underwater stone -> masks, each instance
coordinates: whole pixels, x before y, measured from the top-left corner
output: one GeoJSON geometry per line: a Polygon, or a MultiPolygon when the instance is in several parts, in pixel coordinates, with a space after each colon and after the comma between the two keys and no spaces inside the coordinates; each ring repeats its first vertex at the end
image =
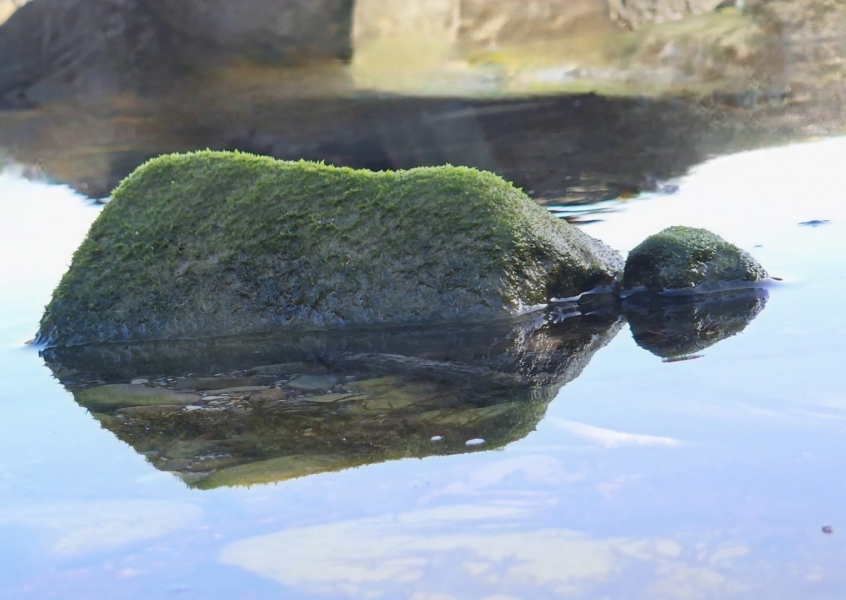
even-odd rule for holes
{"type": "Polygon", "coordinates": [[[173,390],[186,391],[205,391],[218,390],[225,387],[233,388],[237,387],[258,386],[267,387],[263,385],[268,382],[259,377],[238,377],[223,379],[216,377],[211,377],[195,378],[188,377],[177,379],[173,386],[173,390]]]}
{"type": "Polygon", "coordinates": [[[54,345],[247,333],[275,327],[298,330],[329,329],[352,325],[486,321],[518,314],[526,307],[546,303],[553,297],[570,297],[615,282],[623,264],[616,252],[540,207],[519,190],[492,173],[451,166],[376,173],[307,162],[288,162],[240,153],[206,152],[158,157],[140,167],[120,184],[75,255],[71,267],[59,284],[41,322],[39,341],[54,345]]]}
{"type": "Polygon", "coordinates": [[[302,375],[285,384],[285,387],[294,390],[305,392],[324,392],[332,388],[339,383],[338,377],[331,375],[302,375]]]}
{"type": "Polygon", "coordinates": [[[656,235],[651,236],[631,251],[627,259],[623,279],[623,290],[644,290],[655,293],[678,290],[689,291],[713,291],[732,286],[743,286],[764,280],[768,277],[767,272],[751,255],[707,230],[680,226],[665,229],[656,235]]]}
{"type": "Polygon", "coordinates": [[[163,388],[150,388],[142,385],[122,384],[112,384],[88,389],[80,393],[78,399],[79,403],[87,408],[94,410],[101,410],[105,408],[149,406],[163,405],[167,406],[192,404],[200,399],[200,395],[185,393],[179,393],[163,388]]]}

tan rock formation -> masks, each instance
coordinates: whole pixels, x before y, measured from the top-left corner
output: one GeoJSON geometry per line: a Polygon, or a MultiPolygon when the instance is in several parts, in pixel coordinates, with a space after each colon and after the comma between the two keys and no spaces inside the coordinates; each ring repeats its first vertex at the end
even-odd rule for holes
{"type": "Polygon", "coordinates": [[[19,7],[30,0],[0,0],[0,24],[4,23],[19,7]]]}
{"type": "Polygon", "coordinates": [[[357,0],[354,19],[354,38],[357,43],[381,38],[410,36],[436,41],[488,46],[503,43],[519,43],[575,33],[606,32],[615,28],[610,18],[606,0],[357,0]]]}
{"type": "Polygon", "coordinates": [[[616,27],[610,18],[606,0],[461,0],[461,13],[459,35],[459,41],[471,44],[494,45],[500,43],[522,43],[574,34],[599,34],[611,31],[616,27]]]}
{"type": "Polygon", "coordinates": [[[612,18],[625,26],[635,29],[649,23],[658,23],[680,19],[692,14],[701,14],[715,9],[725,0],[608,0],[612,18]]]}
{"type": "Polygon", "coordinates": [[[353,23],[353,38],[355,44],[383,38],[412,36],[418,38],[451,43],[456,40],[460,21],[460,0],[356,0],[355,5],[353,23]]]}

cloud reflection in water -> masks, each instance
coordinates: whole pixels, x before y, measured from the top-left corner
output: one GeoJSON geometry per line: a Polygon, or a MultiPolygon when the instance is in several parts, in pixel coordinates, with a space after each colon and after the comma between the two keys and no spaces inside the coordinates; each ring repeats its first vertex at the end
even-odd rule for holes
{"type": "Polygon", "coordinates": [[[224,564],[238,566],[293,588],[340,597],[489,598],[540,598],[567,595],[591,597],[623,571],[638,571],[638,579],[651,580],[655,596],[685,598],[730,594],[738,585],[717,569],[746,552],[724,550],[712,555],[720,560],[694,560],[695,564],[686,564],[682,546],[673,539],[657,537],[632,538],[628,537],[595,538],[566,528],[534,528],[526,525],[533,513],[531,504],[463,504],[304,527],[246,539],[225,547],[219,557],[224,564]]]}
{"type": "Polygon", "coordinates": [[[204,512],[195,505],[170,501],[148,500],[102,500],[98,501],[52,504],[7,510],[0,510],[0,525],[23,525],[48,533],[50,551],[56,555],[69,556],[114,549],[135,542],[154,539],[174,533],[200,521],[204,512]]]}

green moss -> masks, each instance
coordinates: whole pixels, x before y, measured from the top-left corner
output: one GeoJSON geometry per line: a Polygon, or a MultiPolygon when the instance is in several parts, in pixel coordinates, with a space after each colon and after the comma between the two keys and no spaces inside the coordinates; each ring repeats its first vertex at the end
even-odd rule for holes
{"type": "Polygon", "coordinates": [[[627,259],[623,281],[624,289],[644,288],[649,291],[659,293],[668,290],[684,290],[698,288],[705,290],[716,289],[727,284],[756,282],[767,278],[767,272],[746,252],[705,229],[676,226],[666,229],[655,235],[651,236],[631,251],[627,259]]]}
{"type": "MultiPolygon", "coordinates": [[[[325,472],[331,472],[394,460],[495,450],[520,439],[532,432],[543,417],[548,403],[555,394],[547,395],[540,401],[524,400],[486,406],[449,406],[443,388],[438,396],[416,390],[419,394],[417,401],[401,407],[376,406],[364,401],[367,407],[363,412],[348,406],[334,419],[313,417],[307,422],[314,427],[315,437],[304,439],[299,432],[306,422],[289,412],[286,421],[289,432],[281,423],[265,434],[269,439],[261,439],[259,429],[250,432],[258,438],[254,446],[264,448],[275,446],[271,438],[286,438],[291,448],[286,455],[260,460],[253,457],[239,456],[235,460],[248,462],[221,469],[202,479],[195,486],[205,490],[226,486],[250,486],[277,482],[325,472]],[[466,440],[481,436],[486,443],[479,447],[467,447],[466,440]],[[444,436],[442,441],[435,443],[430,439],[435,434],[444,436]],[[425,410],[438,404],[439,396],[441,405],[437,410],[425,410]]],[[[146,429],[155,429],[155,424],[149,422],[146,429]]],[[[515,389],[512,395],[521,396],[515,389]]]]}
{"type": "Polygon", "coordinates": [[[185,405],[193,403],[199,399],[199,394],[178,393],[164,388],[149,388],[143,385],[121,384],[113,384],[86,389],[75,393],[75,398],[79,404],[93,411],[100,411],[107,412],[124,407],[185,405]]]}
{"type": "Polygon", "coordinates": [[[43,354],[54,374],[79,402],[91,408],[106,429],[150,459],[157,468],[181,474],[186,483],[206,489],[223,485],[251,485],[393,460],[499,449],[532,433],[562,385],[578,377],[596,351],[613,339],[624,322],[612,311],[616,303],[596,295],[580,304],[586,315],[566,319],[563,323],[541,322],[536,314],[512,320],[437,327],[383,328],[253,336],[121,344],[95,344],[46,350],[43,354]],[[287,377],[295,373],[329,374],[343,384],[331,394],[305,395],[276,388],[265,401],[250,394],[234,394],[231,401],[209,404],[193,394],[129,384],[89,387],[92,382],[130,380],[142,373],[152,380],[169,380],[174,387],[220,387],[253,370],[287,377]],[[159,394],[169,408],[145,407],[143,398],[125,396],[131,394],[159,394]],[[182,378],[187,373],[218,373],[219,385],[202,377],[182,378]],[[315,354],[308,362],[272,363],[302,359],[302,352],[315,354]],[[485,445],[467,447],[467,439],[484,438],[485,445]],[[189,400],[196,405],[189,410],[174,410],[189,400]]]}
{"type": "Polygon", "coordinates": [[[339,454],[322,456],[287,456],[240,465],[220,470],[199,481],[195,487],[206,490],[222,487],[249,487],[255,485],[274,483],[318,473],[338,471],[363,465],[367,463],[357,457],[346,457],[339,454]]]}
{"type": "Polygon", "coordinates": [[[512,314],[523,304],[543,303],[551,296],[573,295],[612,281],[621,264],[613,251],[538,207],[520,191],[493,174],[462,167],[436,167],[394,172],[371,172],[307,162],[285,162],[245,153],[203,152],[159,157],[140,167],[122,182],[76,253],[42,320],[40,338],[56,344],[248,332],[274,325],[304,329],[356,324],[469,320],[512,314]]]}

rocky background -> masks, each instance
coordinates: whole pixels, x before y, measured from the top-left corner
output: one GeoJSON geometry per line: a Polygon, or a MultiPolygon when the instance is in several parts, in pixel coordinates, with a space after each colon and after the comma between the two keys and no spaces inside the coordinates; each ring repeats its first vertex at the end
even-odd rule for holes
{"type": "MultiPolygon", "coordinates": [[[[571,0],[246,0],[239,2],[224,0],[61,0],[0,0],[0,19],[8,19],[0,29],[0,93],[11,94],[50,82],[90,89],[112,82],[119,87],[206,66],[241,60],[285,66],[315,60],[349,60],[355,51],[366,52],[366,43],[387,38],[403,40],[406,46],[437,41],[463,50],[591,37],[599,45],[583,47],[581,59],[598,52],[619,63],[629,54],[655,68],[693,61],[692,69],[713,69],[721,55],[740,63],[760,54],[753,23],[738,21],[728,28],[749,40],[728,39],[724,24],[700,23],[691,49],[690,32],[668,30],[662,35],[683,38],[688,42],[655,48],[660,31],[639,37],[621,37],[623,31],[703,13],[715,12],[716,0],[571,0]],[[645,53],[634,47],[644,45],[645,53]]],[[[773,62],[767,51],[757,58],[757,65],[773,62]]],[[[510,61],[527,59],[510,51],[510,61]]],[[[577,51],[567,62],[580,60],[577,51]]]]}
{"type": "Polygon", "coordinates": [[[699,14],[712,11],[722,4],[736,6],[736,0],[730,0],[726,4],[725,0],[608,0],[611,18],[625,26],[636,29],[648,23],[657,23],[681,19],[690,14],[699,14]]]}
{"type": "Polygon", "coordinates": [[[0,0],[0,15],[18,9],[0,29],[0,160],[33,176],[61,181],[96,199],[107,196],[119,180],[152,155],[199,148],[240,149],[281,158],[323,160],[333,164],[380,169],[451,163],[489,169],[516,183],[537,200],[549,204],[590,201],[671,187],[663,183],[713,155],[842,132],[845,128],[846,5],[836,0],[747,0],[738,6],[710,1],[640,0],[521,1],[513,0],[319,0],[247,0],[236,15],[231,2],[149,0],[0,0]]]}

